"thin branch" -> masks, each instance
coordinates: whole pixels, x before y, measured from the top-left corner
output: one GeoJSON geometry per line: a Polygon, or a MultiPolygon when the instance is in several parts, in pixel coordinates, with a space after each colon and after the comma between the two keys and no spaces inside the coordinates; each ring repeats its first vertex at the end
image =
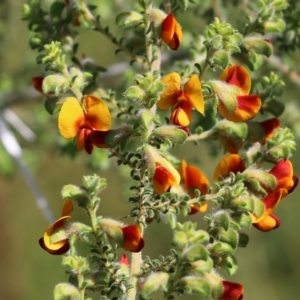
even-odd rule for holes
{"type": "Polygon", "coordinates": [[[22,152],[21,148],[16,139],[14,135],[9,129],[3,117],[2,113],[0,113],[0,139],[4,147],[8,153],[14,160],[22,175],[32,192],[35,197],[37,206],[49,224],[53,223],[55,219],[49,207],[46,199],[42,193],[37,183],[29,170],[24,163],[22,159],[22,152]]]}

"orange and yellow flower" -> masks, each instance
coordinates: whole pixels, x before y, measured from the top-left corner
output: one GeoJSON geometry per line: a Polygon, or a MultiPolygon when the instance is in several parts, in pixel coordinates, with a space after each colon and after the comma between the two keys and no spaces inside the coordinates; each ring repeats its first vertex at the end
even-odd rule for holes
{"type": "MultiPolygon", "coordinates": [[[[157,162],[156,165],[154,175],[152,180],[154,189],[157,194],[162,194],[170,190],[170,189],[173,185],[178,186],[180,179],[180,177],[175,173],[171,170],[157,162]]],[[[174,170],[177,172],[175,169],[174,170]]]]}
{"type": "Polygon", "coordinates": [[[144,245],[144,240],[142,237],[141,232],[138,226],[136,225],[128,225],[130,226],[122,227],[121,229],[123,233],[123,243],[122,248],[131,252],[139,252],[143,249],[144,245]]]}
{"type": "Polygon", "coordinates": [[[162,24],[161,37],[162,41],[168,45],[172,50],[177,50],[181,42],[182,36],[183,34],[180,26],[177,22],[175,18],[172,14],[170,14],[163,20],[162,24]]]}
{"type": "Polygon", "coordinates": [[[66,139],[72,139],[76,136],[76,145],[78,150],[82,150],[84,149],[90,154],[93,150],[93,144],[88,135],[95,130],[106,132],[110,128],[111,122],[111,118],[109,110],[104,101],[97,97],[92,95],[88,95],[83,98],[82,106],[76,98],[72,97],[68,98],[63,104],[58,119],[58,125],[61,135],[66,139]]]}
{"type": "Polygon", "coordinates": [[[204,113],[204,100],[203,96],[201,83],[197,75],[192,75],[184,85],[182,90],[181,85],[181,77],[178,73],[174,72],[165,76],[162,81],[167,87],[162,93],[160,99],[157,103],[157,106],[161,109],[168,109],[176,105],[175,109],[173,111],[171,116],[170,123],[176,125],[184,127],[190,125],[192,108],[194,108],[203,115],[204,113]]]}
{"type": "Polygon", "coordinates": [[[242,300],[243,298],[244,289],[242,285],[238,283],[227,281],[222,281],[223,287],[223,292],[221,296],[220,296],[218,300],[242,300]]]}
{"type": "Polygon", "coordinates": [[[222,159],[221,160],[216,167],[213,177],[215,181],[223,177],[228,176],[231,172],[235,174],[239,172],[243,172],[246,168],[245,164],[241,158],[238,154],[229,154],[222,159]]]}
{"type": "Polygon", "coordinates": [[[68,215],[73,211],[73,204],[71,200],[65,200],[62,211],[62,217],[57,220],[47,228],[42,238],[39,239],[39,243],[42,248],[49,253],[53,255],[60,255],[66,253],[70,248],[68,240],[68,236],[65,230],[65,226],[64,222],[72,217],[68,215]]]}
{"type": "MultiPolygon", "coordinates": [[[[238,66],[234,64],[223,71],[220,78],[224,83],[217,82],[214,86],[215,86],[214,91],[217,95],[219,99],[218,110],[221,115],[228,120],[235,122],[243,122],[251,119],[257,114],[261,107],[261,99],[256,95],[249,95],[251,87],[251,79],[249,74],[247,70],[242,66],[238,66]],[[235,108],[233,112],[230,112],[228,108],[228,99],[225,99],[229,96],[235,98],[235,108]],[[230,90],[230,86],[236,87],[230,90]]],[[[232,98],[230,101],[232,106],[232,98]]]]}
{"type": "MultiPolygon", "coordinates": [[[[185,190],[189,195],[191,198],[195,197],[195,189],[197,189],[201,191],[202,195],[208,194],[209,182],[205,175],[196,167],[192,165],[187,165],[186,161],[182,160],[180,168],[180,172],[182,184],[185,190]]],[[[191,210],[190,214],[193,214],[197,212],[205,212],[207,209],[207,203],[205,203],[200,206],[192,205],[191,206],[191,210]]]]}

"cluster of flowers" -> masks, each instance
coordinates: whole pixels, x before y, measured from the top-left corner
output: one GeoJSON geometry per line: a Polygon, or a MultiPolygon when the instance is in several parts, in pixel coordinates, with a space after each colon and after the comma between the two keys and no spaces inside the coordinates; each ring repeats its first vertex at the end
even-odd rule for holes
{"type": "MultiPolygon", "coordinates": [[[[65,139],[75,139],[78,151],[84,149],[91,155],[94,147],[107,148],[106,138],[111,131],[111,116],[108,108],[103,100],[94,95],[87,95],[80,99],[69,97],[62,105],[58,119],[58,127],[61,134],[65,139]]],[[[225,142],[230,153],[221,160],[217,166],[214,175],[214,181],[222,180],[231,173],[240,173],[245,177],[257,180],[267,192],[267,196],[261,200],[266,208],[262,216],[251,215],[253,225],[264,232],[277,228],[280,224],[280,220],[272,212],[287,194],[291,193],[298,183],[298,179],[294,176],[292,163],[286,159],[279,160],[270,170],[264,172],[274,176],[276,183],[276,189],[269,189],[260,182],[261,176],[246,166],[242,159],[237,153],[241,147],[243,143],[236,144],[228,138],[225,142]]],[[[218,112],[224,118],[233,122],[244,122],[253,118],[260,110],[262,103],[259,96],[250,94],[251,86],[251,78],[248,72],[244,67],[233,64],[225,69],[218,80],[210,81],[210,88],[218,100],[218,112]]],[[[210,183],[206,176],[195,166],[189,165],[183,159],[179,171],[153,147],[145,144],[145,154],[149,170],[149,175],[152,180],[154,191],[159,195],[171,190],[177,192],[187,193],[191,198],[195,198],[195,189],[200,190],[202,195],[207,195],[210,183]]],[[[169,123],[189,133],[188,127],[191,121],[193,109],[204,115],[205,105],[201,82],[197,75],[192,75],[183,85],[181,75],[174,72],[163,77],[162,81],[166,87],[157,103],[158,108],[164,110],[172,108],[169,123]]],[[[72,201],[66,200],[63,207],[62,216],[51,225],[47,229],[39,242],[42,248],[53,255],[66,253],[70,249],[65,221],[71,218],[69,214],[73,209],[72,201]],[[65,229],[65,236],[53,234],[63,228],[65,229]]],[[[182,30],[171,13],[163,20],[161,38],[171,49],[175,50],[179,47],[182,36],[182,30]]],[[[145,246],[139,227],[135,225],[119,226],[123,235],[121,247],[132,252],[139,252],[145,246]]],[[[223,281],[224,293],[219,299],[243,299],[243,286],[233,282],[223,281]]],[[[263,143],[273,135],[273,130],[279,127],[279,121],[274,118],[260,123],[265,136],[258,142],[263,143]]],[[[207,203],[205,202],[200,205],[190,205],[190,214],[207,211],[207,203]]],[[[37,89],[41,90],[41,78],[35,78],[33,82],[37,89]]],[[[128,260],[123,259],[120,263],[128,264],[128,260]]]]}

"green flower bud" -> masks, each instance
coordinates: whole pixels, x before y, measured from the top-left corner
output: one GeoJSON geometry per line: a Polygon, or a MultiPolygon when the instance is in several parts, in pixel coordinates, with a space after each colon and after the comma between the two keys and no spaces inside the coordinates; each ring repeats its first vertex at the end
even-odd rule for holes
{"type": "Polygon", "coordinates": [[[49,75],[44,78],[43,83],[43,90],[45,94],[50,93],[48,92],[53,92],[57,95],[58,95],[67,91],[70,87],[70,81],[65,76],[57,74],[53,74],[55,75],[49,75]]]}
{"type": "Polygon", "coordinates": [[[124,242],[124,238],[122,229],[120,228],[124,226],[123,223],[117,221],[112,219],[100,219],[98,223],[98,224],[105,233],[111,238],[120,246],[122,246],[124,242]]]}
{"type": "Polygon", "coordinates": [[[216,227],[211,230],[210,229],[210,234],[217,240],[228,244],[234,249],[236,249],[238,245],[238,233],[234,230],[231,228],[230,228],[226,231],[224,228],[220,227],[216,227]]]}
{"type": "Polygon", "coordinates": [[[201,275],[203,275],[212,271],[213,267],[213,261],[209,256],[207,260],[198,260],[191,263],[191,272],[201,275]]]}
{"type": "Polygon", "coordinates": [[[283,32],[286,26],[284,21],[283,20],[278,18],[277,20],[268,21],[264,22],[263,26],[266,33],[279,33],[283,32]]]}
{"type": "Polygon", "coordinates": [[[232,220],[236,222],[240,227],[245,228],[250,228],[252,224],[252,218],[250,214],[246,213],[235,213],[231,215],[232,220]]]}
{"type": "Polygon", "coordinates": [[[60,283],[56,285],[54,289],[54,300],[62,300],[69,299],[76,300],[80,300],[81,296],[79,291],[76,287],[69,283],[60,283]]]}
{"type": "Polygon", "coordinates": [[[185,250],[183,253],[183,259],[187,260],[187,261],[191,262],[199,260],[207,260],[208,256],[208,254],[207,250],[203,245],[199,244],[196,244],[186,249],[185,250]]]}
{"type": "Polygon", "coordinates": [[[222,242],[216,242],[208,246],[208,249],[213,256],[221,256],[233,254],[235,250],[232,246],[226,243],[222,242]]]}
{"type": "Polygon", "coordinates": [[[129,28],[137,26],[144,22],[144,18],[143,15],[137,12],[133,11],[129,12],[123,12],[119,14],[116,18],[116,24],[118,28],[129,28]]]}
{"type": "Polygon", "coordinates": [[[187,235],[182,231],[174,231],[173,238],[173,243],[176,248],[178,248],[182,249],[187,245],[188,241],[187,235]]]}
{"type": "Polygon", "coordinates": [[[95,174],[94,175],[84,176],[83,177],[83,184],[84,188],[88,191],[88,193],[92,195],[96,195],[106,188],[107,185],[106,180],[105,178],[101,178],[95,174]]]}
{"type": "Polygon", "coordinates": [[[211,288],[209,283],[204,279],[200,277],[194,276],[186,276],[181,279],[182,284],[183,282],[183,287],[185,291],[186,292],[190,294],[195,294],[203,296],[204,298],[208,298],[210,296],[211,292],[211,288]]]}
{"type": "Polygon", "coordinates": [[[161,126],[153,130],[153,131],[149,138],[150,139],[153,137],[157,137],[163,139],[167,138],[167,139],[171,140],[174,144],[183,144],[187,138],[187,133],[183,130],[174,126],[170,125],[163,125],[165,126],[161,126]]]}
{"type": "Polygon", "coordinates": [[[141,87],[137,86],[132,86],[128,88],[123,95],[128,100],[133,101],[140,105],[142,105],[145,99],[146,93],[141,87]]]}
{"type": "Polygon", "coordinates": [[[148,299],[151,295],[160,290],[166,291],[169,278],[169,274],[164,272],[157,272],[152,274],[145,280],[145,281],[142,286],[142,295],[146,298],[148,299]]]}
{"type": "Polygon", "coordinates": [[[198,230],[198,231],[193,232],[193,234],[189,234],[189,242],[190,244],[199,243],[205,243],[209,241],[209,235],[206,231],[202,230],[198,230]]]}
{"type": "Polygon", "coordinates": [[[85,207],[87,206],[89,202],[89,198],[86,192],[79,187],[70,184],[63,187],[62,192],[61,190],[62,199],[69,199],[75,202],[81,207],[85,207]]]}
{"type": "Polygon", "coordinates": [[[220,51],[216,51],[213,56],[209,59],[211,65],[218,65],[222,67],[224,70],[229,64],[230,60],[230,56],[228,52],[229,51],[223,50],[218,50],[220,51]]]}
{"type": "Polygon", "coordinates": [[[230,217],[228,212],[226,211],[221,211],[221,210],[217,212],[212,216],[212,220],[210,226],[211,227],[221,227],[225,229],[226,230],[228,230],[230,225],[230,217]]]}
{"type": "Polygon", "coordinates": [[[231,208],[234,210],[239,209],[237,210],[242,210],[246,211],[253,212],[255,207],[255,200],[250,196],[244,196],[246,197],[241,197],[237,198],[232,201],[231,202],[231,208]]]}
{"type": "Polygon", "coordinates": [[[273,49],[271,44],[259,37],[246,37],[243,41],[243,45],[247,50],[251,50],[259,54],[266,55],[264,56],[270,57],[272,53],[273,49]]]}
{"type": "Polygon", "coordinates": [[[155,28],[159,27],[167,16],[167,14],[163,11],[159,9],[155,8],[152,8],[149,13],[151,21],[152,21],[155,28]]]}
{"type": "MultiPolygon", "coordinates": [[[[271,174],[265,171],[257,169],[251,169],[243,172],[243,177],[246,182],[253,182],[253,180],[257,181],[262,188],[266,188],[269,190],[273,190],[275,189],[277,185],[276,178],[271,174]]],[[[260,191],[260,190],[261,189],[257,190],[260,191]]]]}
{"type": "Polygon", "coordinates": [[[215,299],[219,299],[219,298],[222,294],[223,290],[222,279],[217,273],[213,272],[205,274],[204,278],[208,281],[212,290],[212,295],[214,298],[215,299]]]}
{"type": "Polygon", "coordinates": [[[90,271],[90,266],[86,257],[78,256],[74,256],[74,255],[72,256],[67,256],[63,257],[63,259],[62,264],[70,268],[76,273],[86,273],[90,271]]]}

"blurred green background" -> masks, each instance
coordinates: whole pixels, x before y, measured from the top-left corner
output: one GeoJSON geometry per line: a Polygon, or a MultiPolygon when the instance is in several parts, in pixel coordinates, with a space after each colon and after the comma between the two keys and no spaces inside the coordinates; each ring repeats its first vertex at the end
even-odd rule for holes
{"type": "MultiPolygon", "coordinates": [[[[38,136],[34,142],[26,142],[19,133],[13,130],[23,150],[23,158],[48,201],[56,217],[60,215],[62,201],[60,195],[61,186],[70,183],[80,185],[82,176],[95,173],[87,165],[87,153],[81,153],[74,159],[60,154],[57,146],[61,141],[57,139],[57,117],[48,116],[43,107],[43,98],[29,88],[32,77],[43,75],[43,69],[35,64],[36,52],[29,49],[28,42],[29,34],[25,22],[20,21],[23,0],[0,0],[0,104],[13,101],[5,106],[15,112],[38,136]]],[[[48,225],[37,207],[33,196],[20,173],[3,149],[0,149],[0,197],[1,201],[0,218],[0,300],[18,300],[53,299],[52,292],[54,285],[67,280],[59,257],[49,255],[39,247],[38,240],[48,225]]],[[[300,204],[298,200],[300,188],[298,188],[275,210],[282,222],[281,228],[265,234],[254,229],[246,231],[250,236],[250,242],[247,248],[237,250],[236,255],[240,268],[234,277],[225,279],[241,282],[245,288],[245,300],[259,299],[270,300],[298,300],[300,296],[300,229],[299,218],[300,204]]],[[[101,195],[102,200],[101,211],[104,215],[120,219],[128,213],[128,207],[124,193],[128,193],[125,189],[124,179],[113,162],[110,169],[98,172],[100,176],[107,178],[108,187],[101,195]]],[[[121,55],[115,56],[113,46],[97,33],[84,31],[80,38],[81,46],[79,52],[92,57],[100,64],[106,67],[125,58],[121,55]]],[[[160,254],[168,254],[171,233],[168,227],[161,223],[151,225],[145,235],[146,245],[143,253],[155,258],[160,254]]],[[[211,180],[216,163],[220,157],[212,158],[205,142],[198,146],[184,145],[177,151],[178,155],[199,166],[211,180]]],[[[103,21],[115,31],[114,20],[116,11],[129,4],[125,1],[103,1],[101,4],[103,21]]],[[[297,106],[300,87],[283,74],[283,78],[288,83],[284,98],[285,103],[291,102],[297,106]]],[[[299,149],[292,160],[295,167],[295,174],[299,176],[299,149]]],[[[192,26],[193,18],[182,17],[180,21],[183,26],[192,26]]],[[[82,211],[75,211],[72,215],[74,219],[86,220],[82,211]]],[[[200,215],[195,215],[187,218],[199,222],[200,226],[205,226],[200,215]]],[[[299,54],[293,53],[284,63],[295,62],[299,54]]],[[[293,114],[285,114],[283,124],[290,124],[293,114]]],[[[299,65],[293,64],[294,72],[299,72],[299,65]]],[[[181,296],[181,299],[198,299],[195,297],[181,296]]]]}

